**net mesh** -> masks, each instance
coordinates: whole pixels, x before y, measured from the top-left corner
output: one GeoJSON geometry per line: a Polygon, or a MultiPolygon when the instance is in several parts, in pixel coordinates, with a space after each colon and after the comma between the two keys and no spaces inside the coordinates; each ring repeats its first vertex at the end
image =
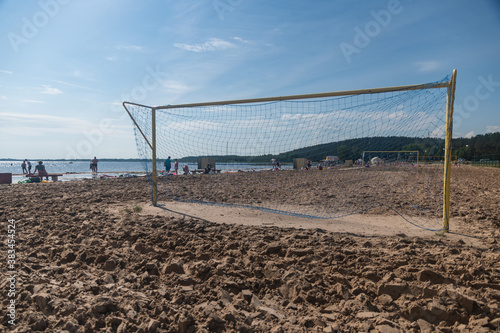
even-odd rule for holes
{"type": "MultiPolygon", "coordinates": [[[[398,214],[412,224],[435,230],[439,229],[442,213],[443,164],[438,157],[443,155],[446,113],[446,88],[433,88],[335,97],[294,100],[279,100],[270,102],[156,109],[156,149],[158,177],[157,188],[159,202],[172,200],[202,204],[244,207],[291,215],[320,218],[335,218],[357,213],[398,214]],[[172,162],[169,176],[164,163],[169,156],[172,162]],[[429,156],[417,164],[415,158],[416,150],[422,156],[429,156]],[[183,175],[186,167],[190,170],[188,175],[183,175]],[[175,170],[175,158],[179,166],[175,170]],[[376,158],[381,162],[371,163],[376,158]],[[207,175],[207,164],[211,170],[207,175]]],[[[125,107],[135,122],[136,141],[139,155],[145,162],[145,170],[151,179],[152,163],[152,108],[124,102],[125,107]]],[[[447,78],[434,84],[447,82],[447,78]]]]}

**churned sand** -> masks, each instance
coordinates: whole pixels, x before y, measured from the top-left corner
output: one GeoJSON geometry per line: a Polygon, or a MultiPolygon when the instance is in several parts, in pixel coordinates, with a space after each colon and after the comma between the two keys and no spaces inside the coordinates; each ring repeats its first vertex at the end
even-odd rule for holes
{"type": "MultiPolygon", "coordinates": [[[[0,185],[0,223],[6,240],[8,220],[16,220],[16,324],[8,324],[7,312],[9,280],[0,281],[2,308],[0,330],[62,332],[431,332],[489,332],[500,328],[500,182],[500,169],[461,167],[452,170],[451,233],[444,236],[411,225],[391,211],[377,209],[336,219],[316,219],[272,214],[257,210],[186,203],[179,200],[208,198],[227,203],[245,202],[262,206],[279,201],[289,206],[317,207],[324,209],[327,205],[320,199],[335,195],[326,188],[318,192],[318,185],[328,185],[328,173],[315,173],[300,183],[300,190],[292,191],[293,179],[285,180],[280,197],[255,188],[257,174],[245,176],[230,174],[190,176],[162,180],[165,189],[175,189],[174,193],[161,197],[161,207],[150,206],[150,190],[145,178],[88,180],[52,183],[0,185]]],[[[385,200],[396,204],[404,204],[404,194],[395,189],[385,200]]],[[[5,258],[0,265],[3,273],[9,271],[5,258]]],[[[423,196],[420,204],[429,204],[423,196]]]]}

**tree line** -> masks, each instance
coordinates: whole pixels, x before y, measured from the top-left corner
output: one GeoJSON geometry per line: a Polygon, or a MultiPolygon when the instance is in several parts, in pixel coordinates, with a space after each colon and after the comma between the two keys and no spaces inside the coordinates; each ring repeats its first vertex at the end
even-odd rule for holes
{"type": "Polygon", "coordinates": [[[467,160],[478,160],[483,159],[500,160],[500,131],[495,133],[490,133],[482,135],[477,135],[470,138],[458,138],[452,140],[452,152],[458,156],[458,158],[463,158],[467,160]]]}
{"type": "MultiPolygon", "coordinates": [[[[393,136],[389,137],[376,137],[352,139],[312,146],[293,150],[279,154],[274,155],[270,154],[255,156],[221,155],[211,156],[194,156],[184,157],[178,161],[188,163],[196,163],[199,157],[209,157],[214,158],[219,163],[268,163],[273,158],[282,163],[292,162],[296,158],[306,158],[315,161],[319,161],[330,155],[336,156],[341,160],[355,160],[361,157],[363,151],[418,150],[421,156],[432,156],[438,158],[444,156],[444,140],[437,138],[422,138],[410,137],[393,136]]],[[[486,158],[500,159],[500,132],[478,135],[471,138],[460,138],[452,139],[452,156],[455,158],[464,158],[468,160],[486,158]]]]}

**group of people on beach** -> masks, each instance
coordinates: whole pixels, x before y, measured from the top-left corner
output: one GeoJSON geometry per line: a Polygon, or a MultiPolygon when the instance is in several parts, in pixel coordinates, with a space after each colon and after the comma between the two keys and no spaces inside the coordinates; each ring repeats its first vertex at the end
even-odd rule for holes
{"type": "MultiPolygon", "coordinates": [[[[171,168],[172,170],[172,165],[171,156],[167,156],[169,157],[164,161],[165,172],[165,176],[166,175],[170,174],[171,168]]],[[[174,159],[174,174],[178,175],[179,166],[178,159],[174,159]]],[[[190,174],[189,173],[190,171],[188,166],[186,163],[183,167],[183,171],[184,175],[190,174]]]]}
{"type": "MultiPolygon", "coordinates": [[[[41,160],[38,163],[35,167],[34,173],[31,173],[31,169],[32,167],[31,162],[27,159],[25,159],[21,164],[23,175],[25,175],[30,177],[34,177],[38,176],[41,181],[45,175],[45,177],[48,182],[48,173],[46,170],[45,166],[41,160]]],[[[98,164],[98,160],[95,156],[94,157],[91,161],[90,166],[91,171],[92,169],[92,173],[97,173],[98,167],[97,169],[98,164]]]]}
{"type": "Polygon", "coordinates": [[[30,174],[32,166],[30,161],[26,159],[21,164],[23,174],[30,174]]]}
{"type": "Polygon", "coordinates": [[[278,161],[277,163],[276,159],[272,158],[271,161],[272,166],[272,170],[281,170],[281,163],[278,161]]]}
{"type": "Polygon", "coordinates": [[[38,163],[35,167],[34,173],[32,175],[31,170],[32,166],[30,161],[26,159],[22,162],[21,166],[23,173],[31,177],[36,176],[40,177],[40,181],[45,175],[47,181],[48,179],[48,174],[42,161],[38,161],[38,163]]]}

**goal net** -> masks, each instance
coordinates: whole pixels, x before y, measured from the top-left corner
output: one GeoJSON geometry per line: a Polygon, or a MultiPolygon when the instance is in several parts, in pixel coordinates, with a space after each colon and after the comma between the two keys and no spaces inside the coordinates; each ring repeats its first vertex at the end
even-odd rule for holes
{"type": "MultiPolygon", "coordinates": [[[[451,119],[455,72],[453,76],[433,83],[398,87],[230,101],[160,106],[153,107],[127,102],[122,103],[134,123],[138,151],[150,181],[152,202],[166,204],[173,201],[256,209],[275,213],[306,217],[331,219],[353,214],[398,214],[410,223],[434,230],[441,230],[441,221],[448,219],[449,206],[445,208],[449,194],[446,171],[450,163],[418,163],[419,156],[440,156],[451,153],[445,137],[451,137],[451,119]]],[[[443,224],[443,230],[447,232],[447,225],[443,224]]]]}

